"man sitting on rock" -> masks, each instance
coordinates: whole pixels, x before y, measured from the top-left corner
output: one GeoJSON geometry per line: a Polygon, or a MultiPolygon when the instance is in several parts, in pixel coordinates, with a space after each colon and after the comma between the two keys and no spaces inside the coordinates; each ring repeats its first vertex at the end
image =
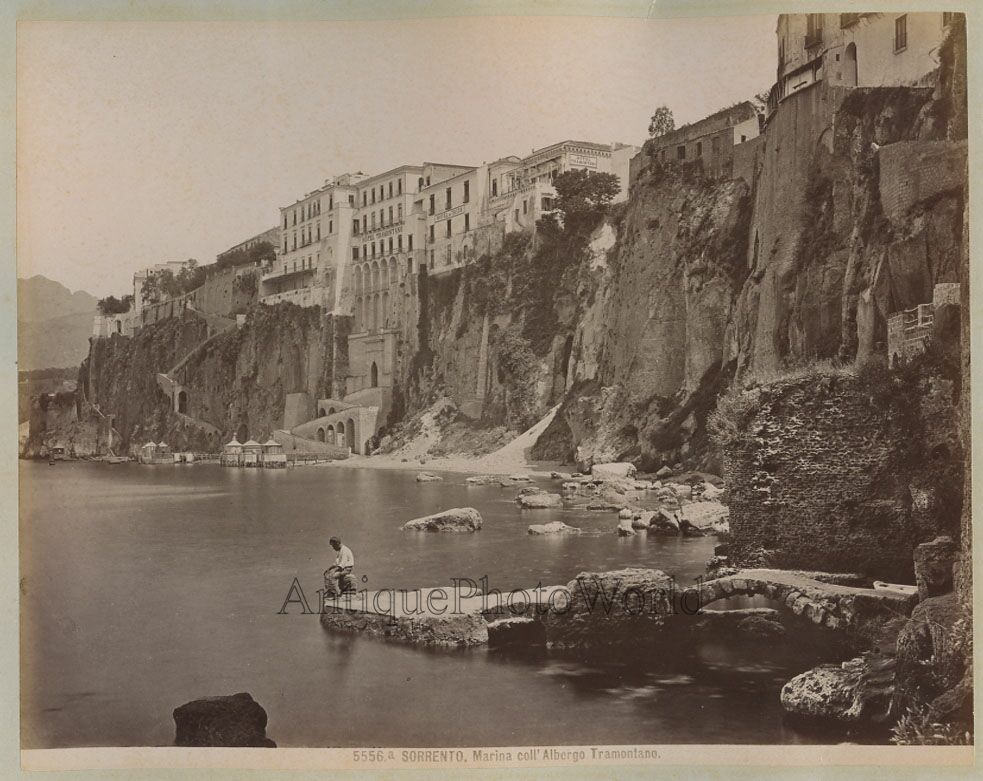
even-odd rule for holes
{"type": "Polygon", "coordinates": [[[332,536],[329,542],[332,548],[338,552],[335,563],[324,572],[325,594],[330,597],[335,597],[345,593],[356,591],[355,583],[352,574],[354,566],[354,559],[351,549],[341,543],[340,538],[332,536]]]}

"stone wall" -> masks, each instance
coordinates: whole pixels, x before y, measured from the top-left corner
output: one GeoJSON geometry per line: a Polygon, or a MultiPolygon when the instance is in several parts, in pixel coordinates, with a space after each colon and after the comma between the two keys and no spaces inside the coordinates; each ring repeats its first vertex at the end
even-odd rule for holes
{"type": "Polygon", "coordinates": [[[882,147],[878,152],[880,170],[879,191],[883,213],[894,223],[900,223],[906,216],[913,205],[949,190],[961,191],[967,175],[967,142],[946,141],[902,141],[882,147]]]}
{"type": "Polygon", "coordinates": [[[914,380],[907,394],[897,392],[899,379],[874,383],[846,373],[798,378],[744,392],[741,401],[748,415],[742,437],[724,447],[724,474],[730,493],[732,555],[738,562],[763,563],[776,566],[840,572],[860,572],[879,579],[913,583],[912,555],[913,547],[942,533],[954,533],[961,493],[961,454],[958,443],[952,382],[936,376],[914,380]],[[885,388],[894,388],[892,398],[885,397],[885,388]]]}

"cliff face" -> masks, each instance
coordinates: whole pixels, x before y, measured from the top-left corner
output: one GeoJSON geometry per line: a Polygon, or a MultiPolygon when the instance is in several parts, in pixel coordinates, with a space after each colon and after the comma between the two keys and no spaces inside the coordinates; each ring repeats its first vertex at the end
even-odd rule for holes
{"type": "Polygon", "coordinates": [[[111,418],[119,437],[118,452],[126,452],[148,440],[165,441],[174,449],[215,451],[234,434],[243,437],[265,437],[282,425],[285,394],[305,391],[315,398],[338,394],[346,369],[348,318],[322,317],[320,309],[303,309],[286,303],[277,306],[252,309],[244,325],[209,337],[207,321],[191,311],[144,327],[134,336],[92,340],[88,358],[82,363],[79,376],[80,404],[93,405],[111,418]],[[172,399],[159,387],[157,375],[165,373],[187,390],[186,413],[175,412],[172,399]]]}

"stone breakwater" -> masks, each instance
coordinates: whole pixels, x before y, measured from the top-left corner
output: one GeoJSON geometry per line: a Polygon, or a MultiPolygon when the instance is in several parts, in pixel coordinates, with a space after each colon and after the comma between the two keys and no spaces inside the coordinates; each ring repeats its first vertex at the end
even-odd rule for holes
{"type": "Polygon", "coordinates": [[[733,596],[761,595],[780,602],[789,613],[815,626],[846,633],[858,646],[869,642],[889,620],[910,614],[917,597],[904,593],[839,585],[780,570],[754,569],[680,588],[671,577],[658,570],[632,568],[607,572],[583,572],[567,584],[513,591],[481,593],[476,587],[431,588],[408,591],[365,591],[324,600],[320,620],[328,631],[363,634],[381,639],[423,646],[464,647],[504,643],[520,634],[530,642],[557,649],[631,643],[668,637],[677,629],[686,632],[696,627],[713,626],[714,622],[688,620],[695,616],[706,616],[705,605],[733,596]]]}

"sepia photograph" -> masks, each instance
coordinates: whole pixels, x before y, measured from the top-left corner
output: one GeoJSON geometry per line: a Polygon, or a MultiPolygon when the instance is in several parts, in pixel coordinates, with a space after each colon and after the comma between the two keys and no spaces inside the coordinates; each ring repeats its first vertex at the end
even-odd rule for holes
{"type": "Polygon", "coordinates": [[[972,9],[898,8],[871,0],[867,12],[767,12],[735,2],[730,14],[660,13],[660,3],[566,15],[531,1],[522,15],[444,11],[403,2],[297,17],[273,2],[255,17],[185,17],[135,5],[127,16],[18,18],[16,29],[16,253],[17,505],[18,657],[20,759],[25,770],[195,767],[396,769],[556,769],[712,762],[762,764],[860,763],[970,766],[974,761],[970,312],[970,145],[978,115],[970,111],[972,9]]]}

